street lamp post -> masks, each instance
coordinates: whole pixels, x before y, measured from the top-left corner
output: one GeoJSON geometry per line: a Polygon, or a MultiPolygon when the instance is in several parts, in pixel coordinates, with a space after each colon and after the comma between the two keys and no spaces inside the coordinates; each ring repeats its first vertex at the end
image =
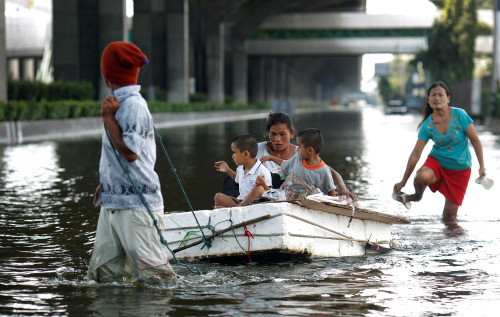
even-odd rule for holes
{"type": "Polygon", "coordinates": [[[0,1],[0,102],[6,103],[8,98],[7,95],[7,69],[6,48],[6,29],[5,6],[5,1],[0,1]]]}
{"type": "Polygon", "coordinates": [[[491,112],[491,116],[494,117],[496,110],[496,94],[498,86],[499,66],[499,60],[498,55],[500,51],[500,42],[498,37],[500,34],[500,24],[499,26],[500,18],[500,0],[494,0],[494,36],[493,59],[493,64],[491,86],[492,84],[491,90],[492,98],[491,103],[492,107],[491,112]]]}

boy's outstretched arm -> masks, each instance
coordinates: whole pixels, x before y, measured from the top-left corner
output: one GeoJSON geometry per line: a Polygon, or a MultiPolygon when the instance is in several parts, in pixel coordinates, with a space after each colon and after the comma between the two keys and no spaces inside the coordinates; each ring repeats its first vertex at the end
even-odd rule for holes
{"type": "Polygon", "coordinates": [[[215,169],[219,172],[221,172],[225,173],[229,176],[234,180],[235,180],[236,174],[228,165],[225,161],[218,161],[214,163],[214,165],[215,169]]]}
{"type": "Polygon", "coordinates": [[[280,166],[281,166],[284,160],[279,158],[277,158],[273,156],[262,156],[260,159],[263,163],[267,161],[271,161],[275,163],[280,166]]]}

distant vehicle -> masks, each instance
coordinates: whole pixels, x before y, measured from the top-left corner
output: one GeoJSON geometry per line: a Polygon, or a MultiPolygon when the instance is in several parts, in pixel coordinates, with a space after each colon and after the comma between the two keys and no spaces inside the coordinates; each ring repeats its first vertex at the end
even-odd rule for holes
{"type": "Polygon", "coordinates": [[[339,102],[338,103],[344,107],[351,108],[362,108],[367,106],[379,104],[378,101],[378,96],[373,93],[369,93],[360,91],[354,91],[352,92],[348,92],[342,94],[339,102]]]}
{"type": "Polygon", "coordinates": [[[388,114],[404,114],[408,113],[408,108],[403,100],[394,99],[388,101],[386,106],[385,109],[385,113],[388,114]]]}

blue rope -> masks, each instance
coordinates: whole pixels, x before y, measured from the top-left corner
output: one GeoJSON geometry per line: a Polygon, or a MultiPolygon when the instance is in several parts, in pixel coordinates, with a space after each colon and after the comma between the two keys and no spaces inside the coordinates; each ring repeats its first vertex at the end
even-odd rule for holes
{"type": "Polygon", "coordinates": [[[158,226],[158,222],[150,209],[148,204],[145,199],[143,195],[136,185],[132,178],[131,178],[129,170],[124,166],[120,160],[118,153],[113,144],[105,126],[104,125],[104,129],[112,147],[117,160],[130,181],[134,188],[134,189],[139,196],[142,202],[146,208],[149,214],[153,220],[154,225],[160,238],[161,243],[165,245],[172,255],[176,264],[178,264],[187,268],[192,272],[196,274],[201,275],[201,270],[194,270],[188,265],[179,261],[176,257],[174,253],[170,248],[167,241],[164,238],[158,226]]]}
{"type": "MultiPolygon", "coordinates": [[[[212,225],[211,227],[211,216],[209,216],[207,227],[212,233],[214,236],[216,233],[215,229],[212,225]]],[[[209,248],[211,247],[211,242],[209,242],[210,244],[209,246],[203,239],[201,240],[205,242],[201,249],[203,249],[206,245],[208,249],[209,248]]],[[[196,219],[196,216],[195,217],[196,219]]],[[[202,232],[203,234],[203,231],[202,232]]]]}

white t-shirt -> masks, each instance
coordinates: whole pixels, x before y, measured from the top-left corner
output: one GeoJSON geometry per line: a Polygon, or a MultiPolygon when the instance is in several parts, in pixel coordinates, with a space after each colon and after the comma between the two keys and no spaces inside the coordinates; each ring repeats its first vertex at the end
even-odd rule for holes
{"type": "Polygon", "coordinates": [[[272,186],[272,180],[270,172],[258,158],[256,162],[250,170],[245,175],[244,166],[242,165],[238,166],[236,173],[235,182],[239,184],[239,196],[236,198],[239,200],[244,200],[251,191],[255,185],[256,177],[263,173],[265,179],[265,183],[270,187],[272,186]]]}

